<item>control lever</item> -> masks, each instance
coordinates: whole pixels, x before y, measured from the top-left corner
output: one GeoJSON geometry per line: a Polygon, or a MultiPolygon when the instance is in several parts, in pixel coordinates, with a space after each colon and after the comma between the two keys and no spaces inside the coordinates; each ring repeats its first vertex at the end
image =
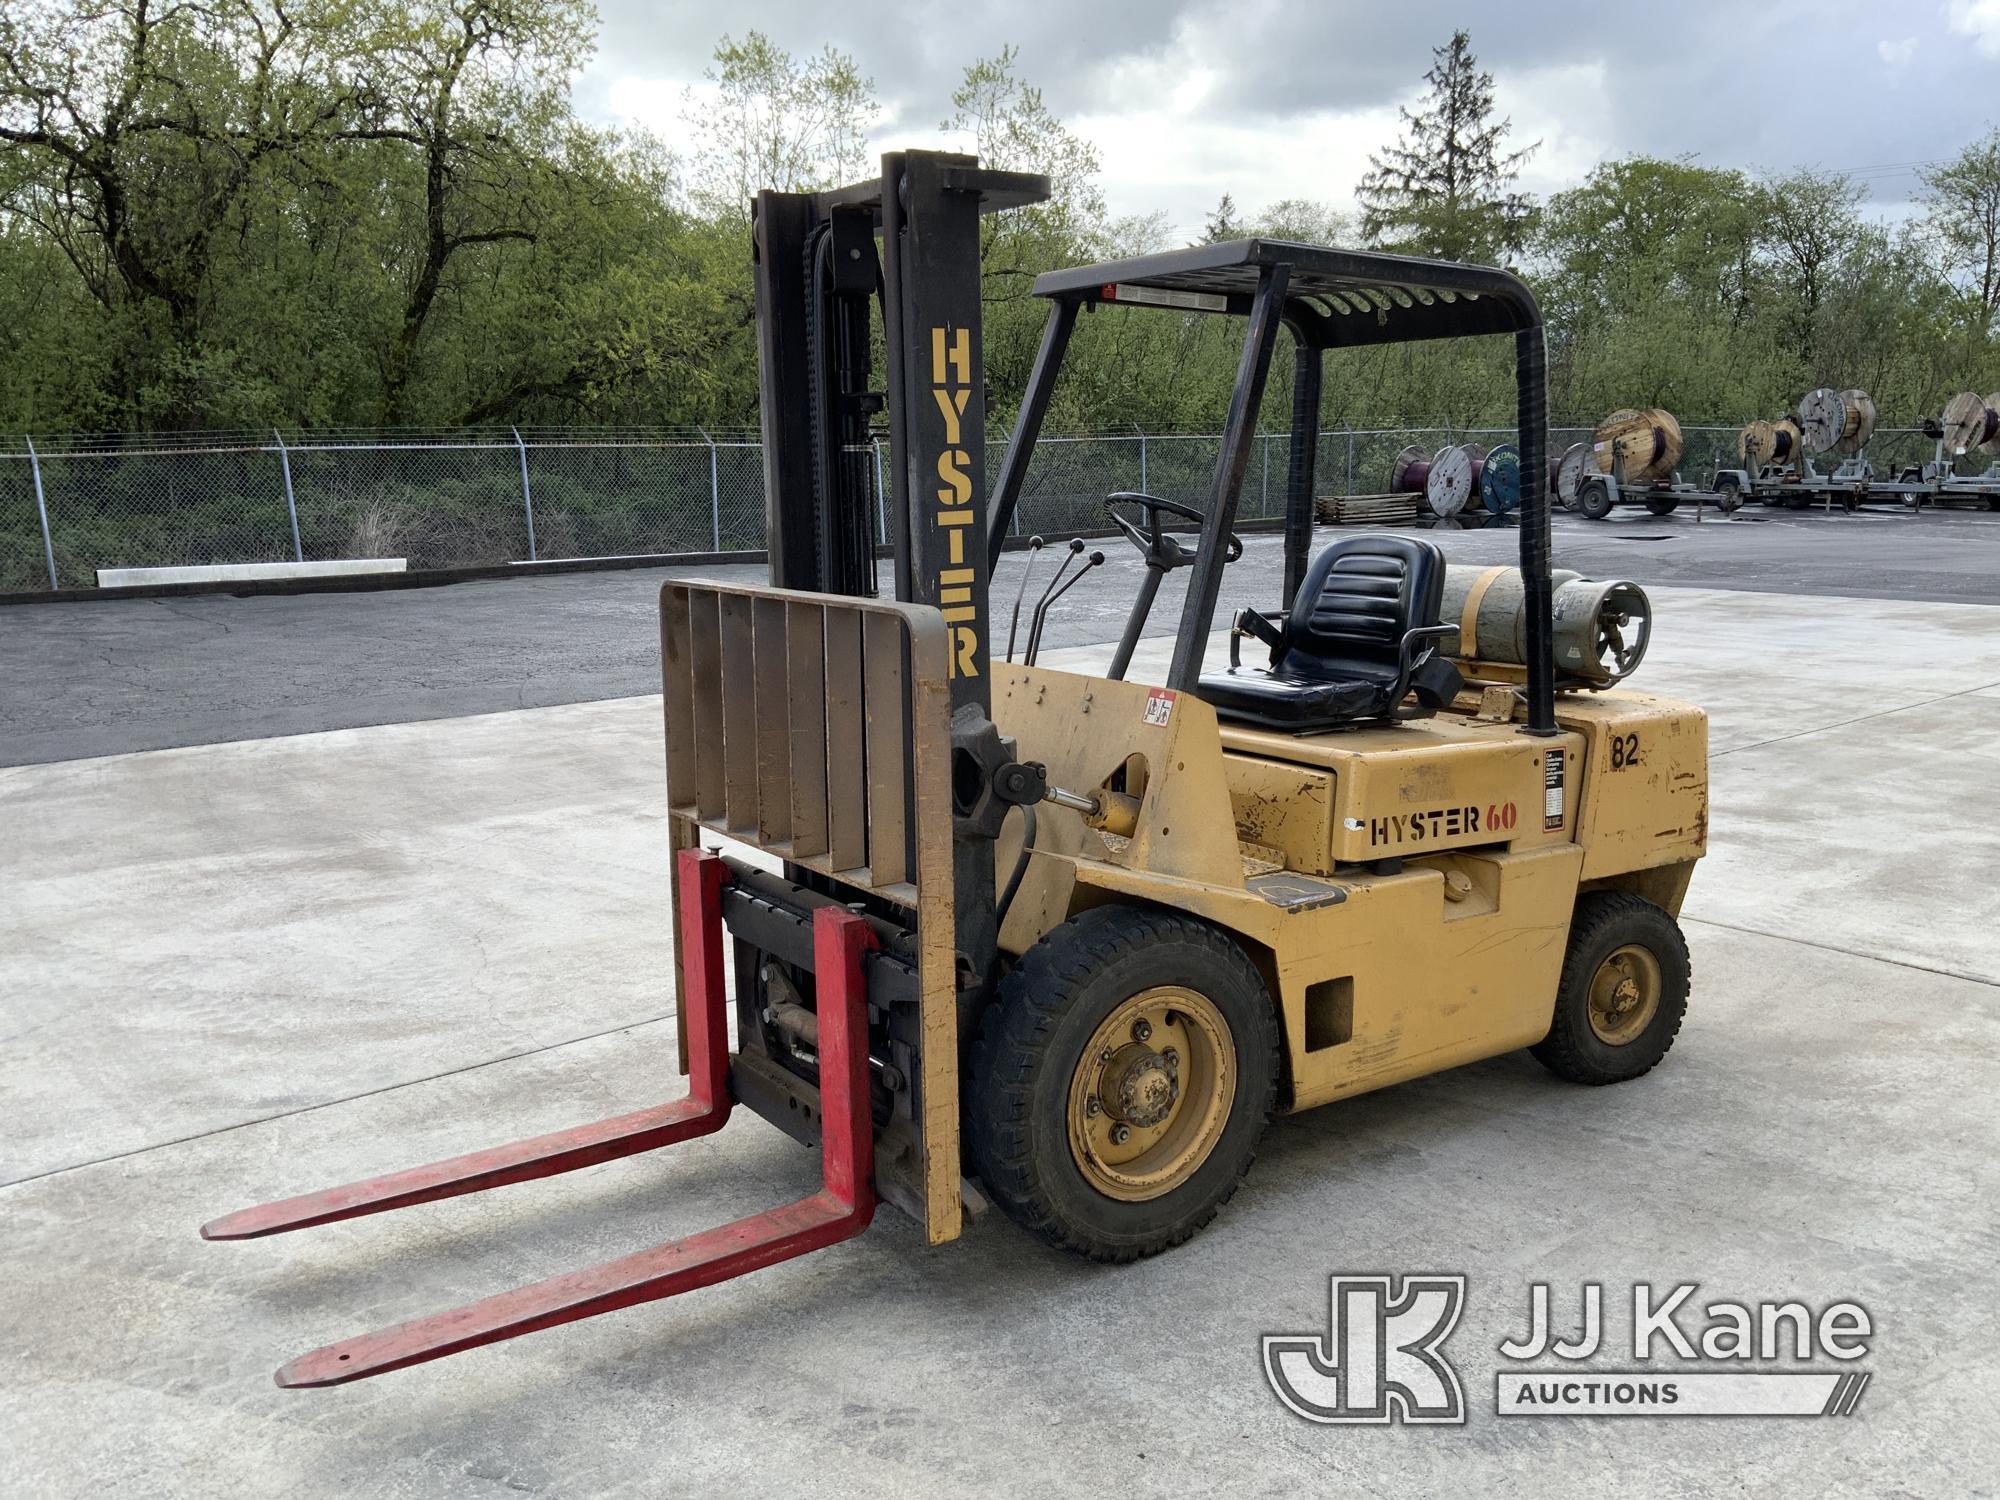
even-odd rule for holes
{"type": "Polygon", "coordinates": [[[1010,664],[1013,660],[1017,627],[1026,586],[1035,556],[1044,546],[1044,539],[1037,533],[1031,536],[1027,544],[1028,558],[1024,566],[1019,587],[1010,620],[1010,627],[1006,659],[1010,664]]]}
{"type": "MultiPolygon", "coordinates": [[[[1058,589],[1045,595],[1039,603],[1034,615],[1029,639],[1024,655],[1025,664],[1034,665],[1038,657],[1042,633],[1048,611],[1060,598],[1093,569],[1104,564],[1107,555],[1101,550],[1089,552],[1087,562],[1058,589]]],[[[1083,545],[1080,539],[1073,542],[1073,549],[1080,551],[1083,545]]]]}
{"type": "MultiPolygon", "coordinates": [[[[1067,553],[1040,597],[1031,619],[1031,628],[1028,653],[1024,660],[1032,662],[1034,631],[1033,621],[1038,621],[1052,594],[1067,573],[1071,563],[1085,550],[1085,544],[1081,538],[1072,538],[1068,544],[1067,553]]],[[[1012,656],[1010,631],[1009,661],[1012,656]]],[[[1021,591],[1025,593],[1025,575],[1021,591]]]]}

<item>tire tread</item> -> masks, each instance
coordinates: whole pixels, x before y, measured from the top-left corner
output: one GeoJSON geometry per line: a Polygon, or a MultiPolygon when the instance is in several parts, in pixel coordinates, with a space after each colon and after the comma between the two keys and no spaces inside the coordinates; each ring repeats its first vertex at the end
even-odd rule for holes
{"type": "Polygon", "coordinates": [[[1692,966],[1684,939],[1672,917],[1659,906],[1631,892],[1589,891],[1578,897],[1558,989],[1552,1027],[1546,1039],[1530,1048],[1531,1054],[1561,1078],[1578,1083],[1600,1085],[1637,1078],[1652,1070],[1671,1048],[1684,1020],[1692,966]],[[1623,926],[1654,929],[1637,937],[1658,936],[1668,943],[1671,954],[1678,957],[1682,980],[1676,994],[1663,966],[1662,1006],[1671,1018],[1662,1033],[1647,1038],[1646,1051],[1652,1054],[1637,1068],[1611,1073],[1585,1049],[1589,1020],[1571,999],[1585,994],[1595,967],[1590,957],[1607,930],[1623,926]]]}
{"type": "MultiPolygon", "coordinates": [[[[1065,1005],[1103,966],[1119,957],[1170,943],[1200,943],[1239,969],[1257,994],[1267,995],[1263,980],[1240,947],[1215,927],[1175,912],[1143,906],[1110,906],[1088,910],[1054,928],[1024,954],[985,1011],[973,1051],[968,1124],[975,1163],[988,1190],[1015,1221],[1051,1245],[1106,1263],[1126,1263],[1182,1243],[1207,1224],[1238,1188],[1256,1156],[1256,1137],[1224,1188],[1191,1220],[1162,1235],[1130,1243],[1086,1237],[1061,1220],[1033,1159],[1029,1117],[1031,1081],[1045,1064],[1065,1005]]],[[[1271,1058],[1261,1099],[1249,1103],[1266,1120],[1275,1104],[1277,1029],[1272,1006],[1258,1007],[1263,1023],[1261,1037],[1238,1037],[1239,1056],[1248,1045],[1264,1048],[1271,1058]]]]}

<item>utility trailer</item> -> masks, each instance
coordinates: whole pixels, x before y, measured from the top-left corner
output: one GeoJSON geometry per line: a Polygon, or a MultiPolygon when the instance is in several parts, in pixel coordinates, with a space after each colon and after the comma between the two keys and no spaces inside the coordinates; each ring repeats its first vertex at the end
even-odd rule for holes
{"type": "Polygon", "coordinates": [[[1562,504],[1592,520],[1605,520],[1618,505],[1641,506],[1654,515],[1665,516],[1691,500],[1696,506],[1698,522],[1705,505],[1731,512],[1733,497],[1716,488],[1702,489],[1684,480],[1678,466],[1684,453],[1683,435],[1676,417],[1663,408],[1625,409],[1612,412],[1596,428],[1590,443],[1576,443],[1566,450],[1554,468],[1553,486],[1562,504]]]}
{"type": "Polygon", "coordinates": [[[1797,465],[1761,465],[1757,469],[1735,468],[1717,470],[1715,488],[1729,493],[1733,508],[1749,501],[1803,511],[1815,505],[1829,511],[1837,507],[1850,515],[1865,504],[1891,504],[1904,507],[1919,506],[1935,495],[1936,485],[1921,469],[1905,467],[1891,476],[1877,474],[1864,455],[1858,454],[1844,459],[1831,474],[1821,473],[1810,458],[1802,458],[1797,465]]]}
{"type": "Polygon", "coordinates": [[[1960,474],[1940,439],[1934,459],[1921,465],[1905,465],[1891,472],[1879,472],[1863,452],[1848,456],[1830,473],[1822,473],[1808,456],[1795,464],[1771,464],[1718,470],[1714,489],[1729,494],[1731,510],[1748,501],[1800,511],[1815,507],[1852,514],[1867,504],[1919,510],[1926,506],[1963,505],[2000,510],[2000,463],[1978,474],[1960,474]]]}
{"type": "Polygon", "coordinates": [[[1747,425],[1738,441],[1741,466],[1718,471],[1716,485],[1729,488],[1737,498],[1802,510],[1816,504],[1829,511],[1837,505],[1849,514],[1869,503],[1921,509],[1924,505],[1969,504],[2000,509],[2000,462],[1977,474],[1958,473],[1958,462],[1971,452],[2000,453],[2000,397],[1961,392],[1947,402],[1939,419],[1926,418],[1921,431],[1937,443],[1931,460],[1880,472],[1867,456],[1867,443],[1877,430],[1874,402],[1864,391],[1820,388],[1803,397],[1798,413],[1747,425]],[[1822,473],[1813,462],[1813,453],[1830,453],[1838,460],[1831,473],[1822,473]]]}
{"type": "Polygon", "coordinates": [[[1724,484],[1721,476],[1707,489],[1685,481],[1677,470],[1669,478],[1637,483],[1624,482],[1617,474],[1590,474],[1578,478],[1573,508],[1592,520],[1606,520],[1618,505],[1639,506],[1656,516],[1667,516],[1684,504],[1694,505],[1698,522],[1705,508],[1712,508],[1731,515],[1741,505],[1741,492],[1724,484]]]}

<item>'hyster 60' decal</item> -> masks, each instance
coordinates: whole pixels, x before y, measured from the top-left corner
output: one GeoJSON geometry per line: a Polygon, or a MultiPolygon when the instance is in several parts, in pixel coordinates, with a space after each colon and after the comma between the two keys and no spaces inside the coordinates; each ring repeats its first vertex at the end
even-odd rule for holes
{"type": "Polygon", "coordinates": [[[1374,817],[1368,820],[1370,845],[1417,843],[1433,839],[1451,839],[1479,833],[1504,833],[1514,828],[1518,819],[1516,803],[1488,804],[1484,809],[1476,805],[1465,805],[1374,817]]]}
{"type": "Polygon", "coordinates": [[[933,395],[944,422],[945,446],[938,456],[935,523],[946,531],[949,564],[938,571],[936,596],[951,635],[948,669],[951,676],[978,677],[981,623],[973,598],[977,573],[968,555],[967,533],[974,528],[973,490],[969,454],[962,441],[962,421],[972,394],[972,362],[969,329],[932,327],[933,395]]]}

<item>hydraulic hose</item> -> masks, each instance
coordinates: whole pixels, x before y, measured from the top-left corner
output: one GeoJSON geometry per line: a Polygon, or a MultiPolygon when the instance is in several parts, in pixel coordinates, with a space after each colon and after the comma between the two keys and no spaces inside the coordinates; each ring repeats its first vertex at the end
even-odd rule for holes
{"type": "Polygon", "coordinates": [[[1009,879],[997,903],[996,909],[995,932],[1002,927],[1027,871],[1036,842],[1037,830],[1036,812],[1033,804],[1017,804],[1022,815],[1022,845],[1009,879]]]}

